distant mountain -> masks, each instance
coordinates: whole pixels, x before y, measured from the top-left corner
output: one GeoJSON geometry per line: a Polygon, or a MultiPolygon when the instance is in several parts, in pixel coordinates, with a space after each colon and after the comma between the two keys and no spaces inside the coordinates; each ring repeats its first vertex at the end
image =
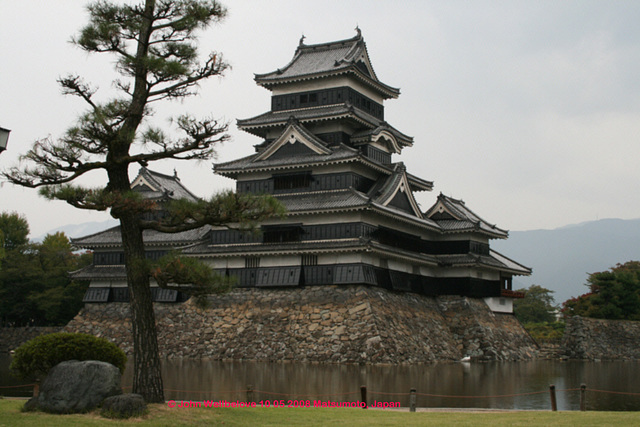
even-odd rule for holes
{"type": "Polygon", "coordinates": [[[514,288],[521,288],[536,284],[555,291],[554,297],[557,303],[561,303],[570,298],[587,293],[588,289],[585,285],[588,274],[606,270],[620,263],[632,260],[640,260],[640,220],[603,219],[601,220],[566,226],[551,230],[511,231],[507,241],[491,241],[491,247],[501,253],[533,269],[533,274],[529,277],[514,277],[514,288]]]}
{"type": "Polygon", "coordinates": [[[41,242],[47,234],[53,234],[57,232],[64,232],[69,238],[76,238],[96,233],[115,226],[118,225],[118,220],[113,219],[96,222],[90,222],[75,224],[69,224],[51,230],[44,234],[33,239],[34,241],[41,242]]]}

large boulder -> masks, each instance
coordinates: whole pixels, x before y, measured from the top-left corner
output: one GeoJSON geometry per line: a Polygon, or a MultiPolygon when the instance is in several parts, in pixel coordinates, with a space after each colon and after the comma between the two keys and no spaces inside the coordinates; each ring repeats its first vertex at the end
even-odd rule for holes
{"type": "Polygon", "coordinates": [[[89,360],[87,361],[69,361],[61,362],[52,369],[41,385],[36,404],[37,408],[47,412],[60,413],[69,413],[86,412],[94,409],[100,405],[104,399],[110,396],[121,394],[121,375],[118,368],[106,362],[89,360]]]}

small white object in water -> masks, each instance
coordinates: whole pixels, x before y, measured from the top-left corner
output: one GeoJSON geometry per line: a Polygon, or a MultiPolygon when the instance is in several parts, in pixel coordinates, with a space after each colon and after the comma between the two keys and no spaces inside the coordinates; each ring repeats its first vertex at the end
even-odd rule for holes
{"type": "Polygon", "coordinates": [[[469,362],[471,361],[471,357],[470,356],[466,356],[464,357],[459,361],[462,362],[469,362]]]}

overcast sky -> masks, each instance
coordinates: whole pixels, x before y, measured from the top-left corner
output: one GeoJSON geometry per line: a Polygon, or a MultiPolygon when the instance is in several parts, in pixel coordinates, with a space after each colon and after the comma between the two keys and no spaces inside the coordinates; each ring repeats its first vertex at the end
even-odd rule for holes
{"type": "MultiPolygon", "coordinates": [[[[198,116],[214,116],[229,121],[233,141],[218,149],[220,162],[251,154],[259,139],[236,129],[235,119],[255,116],[270,109],[270,92],[254,84],[253,73],[265,73],[288,64],[303,33],[307,45],[352,37],[360,26],[375,70],[382,82],[401,89],[400,98],[385,102],[386,121],[414,139],[414,145],[393,159],[404,161],[410,173],[435,182],[434,192],[416,194],[423,210],[430,208],[439,192],[464,200],[471,209],[489,221],[509,230],[550,228],[603,218],[639,218],[640,210],[640,1],[395,1],[349,0],[301,1],[273,0],[269,1],[226,1],[230,13],[224,22],[205,31],[201,38],[201,51],[220,50],[233,67],[224,78],[203,84],[198,98],[158,108],[154,120],[169,127],[167,117],[186,110],[198,116]]],[[[79,0],[23,1],[0,0],[0,126],[12,129],[8,150],[0,155],[0,168],[6,169],[40,137],[60,137],[85,107],[80,99],[61,95],[56,78],[77,72],[100,87],[97,97],[107,98],[113,91],[113,58],[86,54],[68,42],[86,21],[85,2],[79,0]]],[[[0,189],[0,211],[16,211],[27,216],[34,237],[64,224],[108,219],[108,214],[79,211],[61,202],[50,202],[38,196],[36,190],[18,188],[6,183],[0,189]]],[[[233,181],[212,175],[211,163],[164,163],[149,166],[158,172],[172,173],[175,168],[185,184],[201,197],[234,185],[233,181]]],[[[87,183],[99,184],[105,177],[96,173],[87,183]]],[[[129,170],[133,179],[138,169],[129,170]]]]}

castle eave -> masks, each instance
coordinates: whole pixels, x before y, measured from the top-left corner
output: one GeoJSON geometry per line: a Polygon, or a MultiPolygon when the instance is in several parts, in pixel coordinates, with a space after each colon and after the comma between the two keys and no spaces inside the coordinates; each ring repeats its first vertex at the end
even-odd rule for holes
{"type": "MultiPolygon", "coordinates": [[[[373,130],[382,125],[382,121],[367,113],[347,103],[336,104],[288,110],[270,111],[254,117],[246,119],[238,119],[237,124],[238,128],[258,136],[264,136],[266,129],[285,126],[292,117],[296,119],[301,123],[313,123],[317,122],[349,119],[358,125],[366,127],[373,130]]],[[[398,135],[405,145],[410,145],[411,138],[392,128],[394,133],[398,135]]]]}
{"type": "Polygon", "coordinates": [[[531,269],[525,267],[518,263],[503,256],[495,251],[491,250],[489,255],[469,254],[453,254],[437,255],[438,265],[443,268],[466,267],[480,267],[492,270],[509,273],[515,275],[520,275],[527,276],[531,274],[531,269]]]}
{"type": "Polygon", "coordinates": [[[335,71],[312,73],[290,77],[284,77],[264,78],[259,75],[254,75],[254,79],[257,84],[269,90],[273,90],[273,88],[282,85],[314,80],[323,79],[330,77],[344,75],[350,75],[380,94],[383,99],[397,99],[400,94],[400,89],[389,86],[381,82],[373,80],[354,67],[335,71]]]}
{"type": "Polygon", "coordinates": [[[367,159],[357,152],[342,157],[333,155],[325,156],[324,158],[316,159],[294,157],[286,159],[280,159],[276,161],[266,161],[253,163],[252,160],[256,155],[250,156],[237,161],[214,165],[215,173],[227,177],[234,178],[241,174],[252,172],[281,171],[286,170],[294,170],[304,168],[312,168],[321,166],[336,165],[357,162],[362,164],[378,172],[389,174],[391,170],[386,166],[367,159]]]}
{"type": "Polygon", "coordinates": [[[183,251],[185,255],[209,258],[248,256],[270,256],[297,255],[309,253],[318,254],[324,253],[361,252],[367,250],[366,240],[358,238],[349,238],[347,239],[340,239],[278,243],[257,243],[220,245],[202,244],[183,251]]]}

